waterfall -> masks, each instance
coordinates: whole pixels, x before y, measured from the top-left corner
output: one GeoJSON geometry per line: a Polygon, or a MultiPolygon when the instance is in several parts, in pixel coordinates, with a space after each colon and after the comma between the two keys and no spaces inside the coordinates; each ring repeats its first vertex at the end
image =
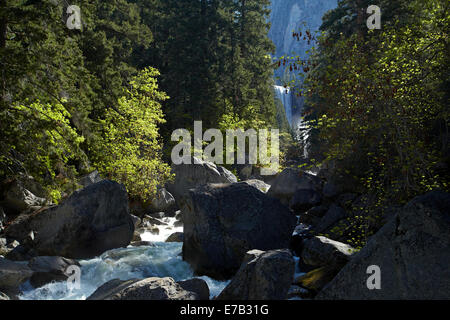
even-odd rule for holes
{"type": "MultiPolygon", "coordinates": [[[[274,57],[274,61],[282,57],[293,57],[297,56],[303,59],[307,59],[311,48],[315,46],[315,42],[297,41],[292,35],[293,31],[304,31],[309,29],[314,35],[318,31],[322,23],[322,17],[327,11],[337,7],[338,0],[271,0],[270,10],[271,9],[270,19],[271,27],[268,35],[275,45],[276,49],[274,57]]],[[[309,131],[307,126],[302,119],[302,114],[304,103],[302,98],[298,99],[292,95],[292,90],[287,90],[281,86],[275,86],[276,97],[283,103],[287,118],[290,126],[293,130],[297,139],[305,144],[304,156],[308,158],[308,150],[310,145],[309,138],[309,131]]],[[[291,72],[289,62],[287,65],[276,69],[274,75],[276,85],[293,82],[299,85],[303,80],[297,76],[297,72],[291,72]]]]}
{"type": "Polygon", "coordinates": [[[276,98],[280,100],[284,107],[287,119],[289,123],[290,127],[292,127],[293,123],[292,118],[293,120],[293,112],[292,114],[293,103],[292,94],[290,89],[287,89],[282,86],[278,86],[276,85],[274,86],[276,97],[276,98]]]}

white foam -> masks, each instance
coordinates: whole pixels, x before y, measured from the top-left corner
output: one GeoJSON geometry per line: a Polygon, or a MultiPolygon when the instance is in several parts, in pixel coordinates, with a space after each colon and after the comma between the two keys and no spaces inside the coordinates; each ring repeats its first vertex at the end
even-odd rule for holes
{"type": "MultiPolygon", "coordinates": [[[[184,262],[181,257],[182,243],[166,243],[161,242],[153,244],[155,246],[131,247],[111,250],[94,259],[80,261],[81,266],[81,276],[80,289],[68,289],[66,282],[52,283],[34,290],[28,282],[21,288],[24,292],[19,298],[25,300],[84,300],[89,296],[100,286],[109,280],[116,279],[126,280],[135,278],[140,279],[151,277],[171,277],[177,281],[190,279],[194,277],[193,272],[188,263],[184,262]]],[[[207,277],[200,277],[207,282],[210,289],[211,297],[218,295],[228,283],[223,281],[216,281],[207,277]]]]}
{"type": "Polygon", "coordinates": [[[159,220],[167,224],[168,225],[160,225],[156,226],[159,230],[159,234],[154,234],[148,231],[142,234],[141,233],[141,238],[143,241],[158,242],[162,242],[166,241],[169,236],[174,233],[179,232],[183,232],[183,226],[181,226],[175,227],[174,225],[177,220],[173,217],[164,217],[166,218],[158,219],[159,220]]]}

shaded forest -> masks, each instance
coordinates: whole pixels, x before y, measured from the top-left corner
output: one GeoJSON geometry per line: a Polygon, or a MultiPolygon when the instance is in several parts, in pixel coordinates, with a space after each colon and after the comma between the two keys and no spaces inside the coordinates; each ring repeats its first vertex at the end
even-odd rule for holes
{"type": "MultiPolygon", "coordinates": [[[[170,177],[169,159],[172,131],[178,128],[192,129],[195,120],[202,120],[205,128],[279,128],[285,120],[274,100],[273,71],[282,63],[273,60],[274,45],[268,37],[269,0],[201,0],[153,0],[80,1],[82,30],[69,30],[67,24],[66,2],[2,0],[0,6],[1,100],[0,175],[3,181],[30,176],[40,181],[55,202],[76,188],[75,178],[96,168],[102,175],[124,183],[132,197],[147,199],[170,177]]],[[[368,30],[366,25],[368,0],[345,0],[324,16],[320,35],[293,30],[299,41],[319,40],[310,58],[305,61],[290,58],[291,70],[303,78],[299,94],[306,98],[305,118],[313,129],[310,138],[312,152],[308,163],[328,170],[342,183],[363,194],[370,194],[370,204],[380,206],[392,202],[403,203],[417,194],[436,189],[448,189],[449,141],[449,88],[448,55],[449,3],[441,0],[413,1],[378,1],[383,10],[381,30],[368,30]]],[[[301,146],[290,139],[281,151],[298,161],[301,146]]]]}
{"type": "Polygon", "coordinates": [[[76,177],[95,168],[103,175],[124,183],[131,195],[147,199],[169,176],[170,134],[177,128],[192,129],[194,120],[202,120],[205,128],[212,128],[239,123],[251,126],[250,122],[261,127],[278,127],[277,122],[281,117],[275,106],[272,87],[273,64],[269,54],[275,49],[267,34],[269,27],[267,20],[269,1],[242,0],[236,1],[147,0],[143,1],[118,0],[110,1],[80,1],[82,30],[69,30],[65,24],[68,18],[66,2],[1,0],[0,8],[1,40],[1,78],[0,121],[2,126],[0,173],[3,180],[24,176],[32,176],[45,186],[55,201],[75,188],[74,183],[76,177]]]}

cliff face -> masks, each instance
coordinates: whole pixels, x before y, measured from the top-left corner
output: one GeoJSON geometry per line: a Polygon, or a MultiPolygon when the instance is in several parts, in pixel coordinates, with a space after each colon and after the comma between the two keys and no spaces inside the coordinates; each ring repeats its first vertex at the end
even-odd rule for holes
{"type": "MultiPolygon", "coordinates": [[[[292,37],[293,30],[308,30],[317,31],[322,23],[322,17],[327,11],[336,7],[338,0],[272,0],[271,9],[272,11],[270,19],[271,25],[269,36],[276,46],[276,56],[280,57],[284,55],[298,55],[302,57],[306,57],[306,51],[310,49],[312,45],[308,45],[306,41],[298,41],[292,37]]],[[[282,77],[284,72],[281,69],[276,71],[276,76],[282,77]]]]}
{"type": "MultiPolygon", "coordinates": [[[[312,43],[308,45],[307,41],[293,39],[292,32],[301,30],[304,34],[307,29],[313,33],[319,29],[322,23],[322,17],[327,11],[337,7],[338,0],[272,0],[270,21],[271,25],[269,36],[276,46],[276,52],[275,57],[288,56],[299,56],[303,58],[307,57],[307,52],[314,44],[312,43]]],[[[285,108],[286,115],[291,127],[295,130],[302,126],[301,113],[303,102],[303,98],[296,98],[292,89],[287,93],[276,86],[275,90],[277,98],[281,100],[285,108]]],[[[290,74],[288,65],[286,68],[281,67],[275,71],[276,85],[282,85],[293,78],[295,74],[290,74]]]]}

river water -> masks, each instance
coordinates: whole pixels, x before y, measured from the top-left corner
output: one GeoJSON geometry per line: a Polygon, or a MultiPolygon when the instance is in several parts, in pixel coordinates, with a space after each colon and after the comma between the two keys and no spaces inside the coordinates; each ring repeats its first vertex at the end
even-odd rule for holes
{"type": "MultiPolygon", "coordinates": [[[[164,242],[171,233],[183,231],[183,227],[174,227],[175,218],[164,218],[168,226],[160,226],[159,236],[148,232],[141,235],[142,241],[151,241],[153,246],[130,247],[111,250],[104,253],[100,256],[89,260],[80,260],[81,268],[81,274],[80,289],[69,288],[66,282],[59,282],[48,284],[35,290],[28,282],[22,286],[23,293],[19,298],[25,300],[83,300],[90,296],[97,288],[106,282],[113,279],[129,280],[135,278],[141,279],[151,277],[171,277],[177,281],[194,278],[194,274],[188,263],[184,262],[181,257],[182,243],[168,243],[164,242]]],[[[219,294],[230,281],[217,281],[207,277],[199,277],[206,281],[209,287],[211,298],[219,294]]]]}

